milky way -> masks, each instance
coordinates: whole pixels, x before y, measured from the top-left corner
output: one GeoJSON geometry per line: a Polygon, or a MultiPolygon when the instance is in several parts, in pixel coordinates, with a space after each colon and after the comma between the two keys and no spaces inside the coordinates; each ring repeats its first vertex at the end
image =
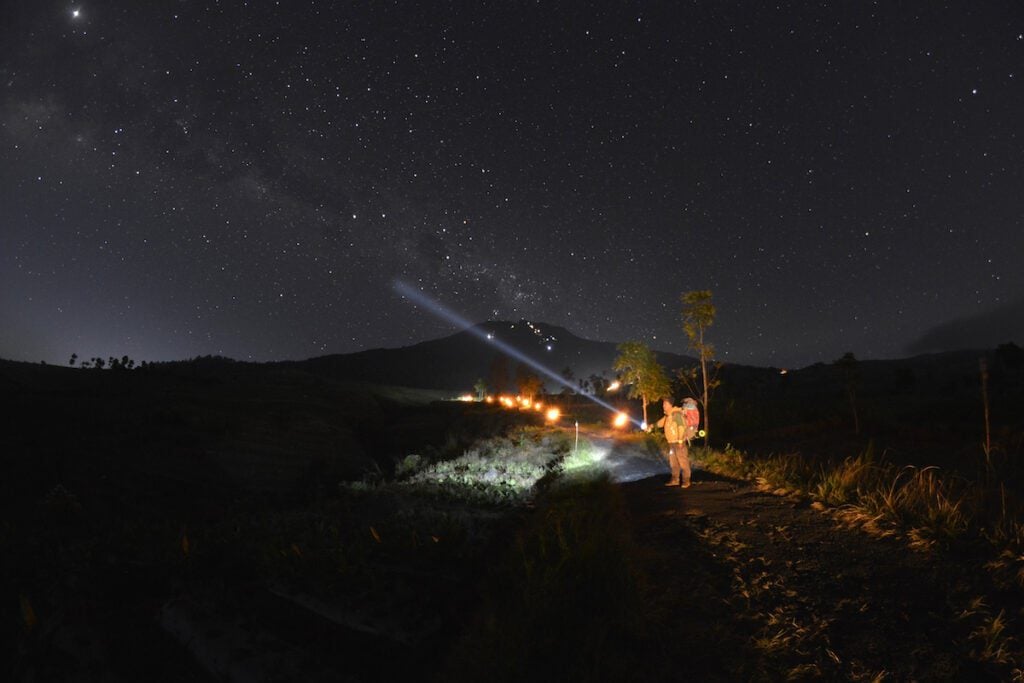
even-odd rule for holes
{"type": "Polygon", "coordinates": [[[897,356],[949,321],[1017,310],[1024,291],[1024,12],[1018,2],[949,3],[598,3],[114,2],[99,3],[21,2],[5,9],[0,31],[0,357],[65,363],[71,353],[155,360],[214,354],[257,360],[296,358],[412,343],[451,332],[451,326],[402,300],[391,285],[400,278],[473,320],[525,318],[559,324],[583,336],[610,340],[639,339],[666,350],[687,350],[679,321],[679,293],[693,289],[713,289],[719,317],[710,335],[726,361],[786,366],[833,360],[849,350],[864,358],[897,356]]]}

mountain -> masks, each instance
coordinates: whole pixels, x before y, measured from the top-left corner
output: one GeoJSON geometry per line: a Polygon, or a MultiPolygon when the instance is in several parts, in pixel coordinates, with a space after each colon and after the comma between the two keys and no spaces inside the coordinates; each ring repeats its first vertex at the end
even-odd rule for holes
{"type": "Polygon", "coordinates": [[[907,347],[908,353],[915,354],[973,348],[991,348],[1014,341],[1019,342],[1024,341],[1024,298],[1020,298],[988,311],[952,320],[932,328],[907,347]]]}
{"type": "MultiPolygon", "coordinates": [[[[463,392],[470,390],[479,377],[493,387],[504,370],[510,384],[514,382],[518,366],[527,367],[536,374],[540,374],[525,361],[504,353],[501,347],[511,347],[515,352],[540,364],[556,376],[561,376],[563,369],[570,368],[575,378],[586,378],[593,374],[610,376],[617,343],[583,339],[558,326],[521,320],[517,322],[489,321],[448,336],[407,347],[370,350],[348,354],[331,355],[281,364],[332,378],[463,392]]],[[[658,360],[670,371],[693,363],[693,358],[665,352],[657,352],[658,360]]],[[[549,390],[558,391],[561,387],[551,376],[542,376],[549,390]]]]}

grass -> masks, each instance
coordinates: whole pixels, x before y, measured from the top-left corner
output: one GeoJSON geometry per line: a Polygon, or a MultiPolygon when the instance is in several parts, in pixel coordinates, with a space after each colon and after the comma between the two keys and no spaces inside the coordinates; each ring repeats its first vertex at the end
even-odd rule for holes
{"type": "MultiPolygon", "coordinates": [[[[831,506],[838,520],[880,535],[903,534],[911,547],[925,552],[937,549],[972,549],[996,557],[985,564],[999,589],[1019,593],[1024,589],[1024,503],[1009,491],[1005,482],[1020,481],[1019,464],[1009,460],[988,460],[980,474],[972,479],[934,467],[897,466],[876,457],[871,446],[858,456],[838,461],[821,461],[796,454],[750,457],[728,446],[720,451],[705,449],[697,457],[709,470],[736,477],[757,480],[764,488],[803,494],[822,507],[831,506]]],[[[974,625],[967,639],[973,646],[972,656],[984,663],[1003,666],[1013,672],[1014,680],[1024,680],[1024,651],[1009,632],[1010,621],[1003,610],[993,614],[979,598],[959,616],[974,625]]]]}
{"type": "Polygon", "coordinates": [[[724,474],[760,481],[764,487],[798,492],[826,505],[840,508],[849,520],[878,525],[879,521],[906,531],[922,548],[985,539],[997,548],[1021,548],[1024,535],[1021,515],[1024,505],[1001,484],[992,484],[1014,474],[992,471],[974,480],[933,467],[901,467],[877,458],[870,446],[858,456],[838,461],[824,461],[795,454],[750,457],[728,446],[723,450],[701,450],[697,458],[710,469],[724,474]]]}
{"type": "Polygon", "coordinates": [[[648,635],[641,576],[634,561],[636,555],[626,521],[620,491],[606,476],[576,478],[552,488],[525,528],[520,530],[510,548],[496,562],[486,582],[485,606],[477,624],[468,630],[450,658],[446,680],[465,681],[489,680],[494,681],[549,680],[604,681],[628,680],[636,671],[638,646],[648,635]]]}

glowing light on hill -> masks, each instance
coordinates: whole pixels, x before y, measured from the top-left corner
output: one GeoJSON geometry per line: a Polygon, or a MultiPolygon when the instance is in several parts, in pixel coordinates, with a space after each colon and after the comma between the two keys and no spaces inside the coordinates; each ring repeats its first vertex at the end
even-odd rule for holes
{"type": "MultiPolygon", "coordinates": [[[[394,290],[415,304],[423,307],[439,317],[448,321],[492,344],[506,355],[526,364],[557,385],[576,390],[576,386],[557,373],[496,337],[488,339],[488,334],[463,317],[432,299],[417,289],[397,279],[393,285],[394,290]]],[[[597,397],[584,394],[585,398],[614,413],[619,412],[617,408],[597,397]]],[[[641,423],[633,419],[637,427],[641,423]]],[[[631,419],[627,416],[627,422],[631,419]]]]}
{"type": "Polygon", "coordinates": [[[613,419],[612,423],[614,427],[620,429],[625,427],[630,421],[629,417],[626,413],[622,412],[617,412],[613,419]]]}
{"type": "Polygon", "coordinates": [[[558,421],[560,417],[560,410],[557,408],[551,408],[547,410],[545,416],[547,422],[553,423],[558,421]]]}

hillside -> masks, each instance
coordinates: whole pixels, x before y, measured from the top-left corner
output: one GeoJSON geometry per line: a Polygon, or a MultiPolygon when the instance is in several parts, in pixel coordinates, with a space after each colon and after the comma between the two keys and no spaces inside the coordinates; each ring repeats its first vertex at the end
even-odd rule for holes
{"type": "MultiPolygon", "coordinates": [[[[315,374],[332,378],[463,392],[469,390],[479,377],[490,383],[495,371],[496,360],[505,357],[494,344],[489,344],[485,336],[490,334],[558,374],[569,367],[576,378],[586,378],[594,374],[608,376],[615,356],[617,343],[584,339],[563,328],[543,323],[490,321],[445,337],[407,347],[369,350],[355,353],[330,355],[297,362],[281,363],[315,374]]],[[[659,360],[667,367],[681,367],[692,362],[690,358],[665,352],[658,352],[659,360]]],[[[511,360],[507,366],[508,376],[514,381],[517,361],[511,360]]],[[[553,381],[547,381],[548,389],[557,392],[562,388],[553,381]]]]}
{"type": "MultiPolygon", "coordinates": [[[[944,458],[957,459],[960,449],[976,450],[984,429],[979,359],[988,359],[991,423],[1006,444],[1024,431],[1024,352],[1014,344],[1005,344],[994,350],[965,350],[886,360],[857,360],[850,379],[835,364],[818,363],[799,370],[724,364],[717,375],[721,383],[712,396],[712,426],[717,443],[730,442],[758,450],[794,449],[834,450],[840,441],[854,453],[865,446],[866,438],[875,438],[877,447],[892,449],[909,461],[938,449],[944,458]],[[852,417],[855,404],[860,428],[858,434],[852,417]],[[855,401],[850,400],[851,381],[855,401]]],[[[487,338],[489,334],[558,374],[568,367],[576,381],[598,374],[610,379],[617,343],[584,339],[562,328],[542,323],[489,322],[452,335],[403,348],[379,349],[276,365],[331,379],[412,386],[464,393],[481,377],[491,391],[514,390],[518,361],[508,358],[487,338]]],[[[693,358],[659,351],[658,359],[675,379],[674,369],[694,366],[693,358]]],[[[692,392],[677,381],[672,391],[677,398],[692,392]]],[[[548,391],[561,392],[562,386],[548,380],[548,391]]]]}

